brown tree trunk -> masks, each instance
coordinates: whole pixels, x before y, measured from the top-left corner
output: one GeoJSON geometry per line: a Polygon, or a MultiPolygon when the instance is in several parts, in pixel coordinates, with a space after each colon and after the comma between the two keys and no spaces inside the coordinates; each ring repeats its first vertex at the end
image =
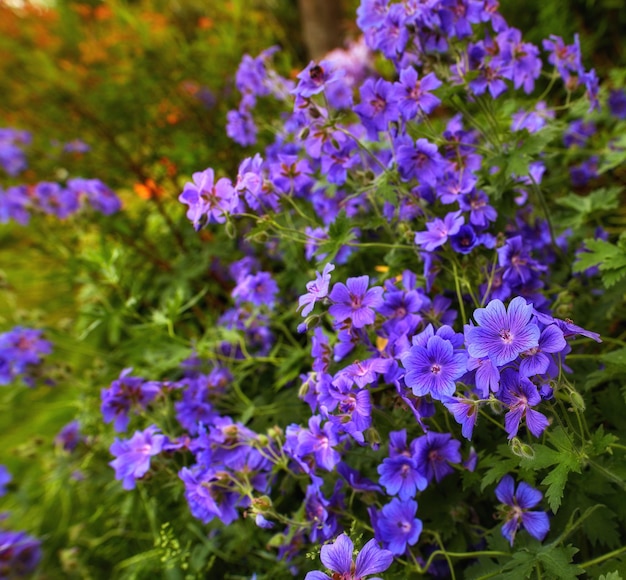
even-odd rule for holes
{"type": "Polygon", "coordinates": [[[328,52],[343,45],[342,15],[342,0],[298,0],[298,4],[303,38],[307,48],[310,58],[318,61],[328,52]]]}

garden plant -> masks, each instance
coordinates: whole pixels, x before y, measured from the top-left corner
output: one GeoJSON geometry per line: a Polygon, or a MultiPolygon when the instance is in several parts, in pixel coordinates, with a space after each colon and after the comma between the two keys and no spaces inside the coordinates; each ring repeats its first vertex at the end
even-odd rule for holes
{"type": "MultiPolygon", "coordinates": [[[[595,73],[576,33],[571,39],[549,34],[535,45],[501,14],[497,0],[362,0],[355,11],[359,38],[294,72],[286,50],[272,45],[248,54],[212,89],[172,67],[163,107],[140,113],[156,123],[140,128],[147,141],[164,147],[144,150],[132,124],[134,99],[116,101],[115,89],[148,85],[130,65],[108,81],[67,75],[60,105],[70,102],[76,129],[86,118],[117,153],[99,172],[98,148],[77,137],[42,153],[50,135],[11,125],[0,130],[2,239],[13,249],[3,276],[0,349],[4,446],[12,452],[0,468],[0,578],[254,578],[359,579],[368,578],[626,578],[626,236],[625,232],[626,74],[618,69],[595,73]],[[32,305],[17,285],[35,264],[46,264],[58,291],[32,305]],[[100,121],[97,95],[132,111],[113,127],[100,121]],[[106,90],[82,97],[82,88],[91,84],[106,90]],[[18,250],[33,260],[28,267],[14,258],[18,250]],[[213,118],[226,122],[219,137],[213,118]]],[[[157,41],[136,14],[121,9],[117,16],[67,11],[65,19],[99,18],[116,27],[135,23],[144,36],[137,51],[147,64],[156,62],[151,42],[169,42],[201,54],[203,41],[163,20],[157,41]]],[[[230,24],[239,2],[221,15],[230,24]]]]}

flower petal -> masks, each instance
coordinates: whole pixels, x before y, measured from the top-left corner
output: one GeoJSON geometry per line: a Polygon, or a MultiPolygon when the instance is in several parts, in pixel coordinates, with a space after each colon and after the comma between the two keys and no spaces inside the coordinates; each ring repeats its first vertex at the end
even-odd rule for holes
{"type": "Polygon", "coordinates": [[[368,575],[384,571],[390,566],[393,561],[393,554],[388,550],[379,548],[375,538],[368,541],[358,555],[356,561],[355,577],[359,578],[368,575]]]}
{"type": "Polygon", "coordinates": [[[322,546],[320,558],[325,567],[335,572],[342,574],[350,572],[352,561],[352,554],[354,546],[352,540],[343,532],[333,543],[322,546]]]}

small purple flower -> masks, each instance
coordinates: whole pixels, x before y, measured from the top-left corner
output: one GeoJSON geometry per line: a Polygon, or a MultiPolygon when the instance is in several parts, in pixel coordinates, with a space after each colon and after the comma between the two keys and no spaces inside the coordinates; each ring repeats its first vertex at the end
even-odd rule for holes
{"type": "Polygon", "coordinates": [[[626,120],[626,91],[623,89],[614,89],[616,90],[611,90],[607,102],[611,115],[619,119],[626,120]]]}
{"type": "Polygon", "coordinates": [[[551,354],[563,351],[567,345],[563,333],[557,325],[552,324],[543,329],[539,338],[538,346],[523,352],[519,370],[521,375],[527,377],[544,374],[549,369],[550,359],[545,353],[551,354]]]}
{"type": "MultiPolygon", "coordinates": [[[[375,539],[368,541],[357,555],[356,562],[352,562],[354,547],[352,540],[343,532],[333,543],[322,546],[320,558],[325,567],[333,573],[332,578],[341,578],[341,580],[364,580],[366,576],[387,570],[393,561],[393,554],[388,550],[379,548],[375,539]]],[[[305,580],[328,580],[329,576],[319,571],[313,571],[306,574],[305,580]]],[[[380,580],[373,578],[369,580],[380,580]]]]}
{"type": "Polygon", "coordinates": [[[158,430],[157,426],[150,426],[142,432],[137,430],[130,440],[122,440],[116,439],[110,448],[110,453],[117,458],[108,464],[116,470],[116,479],[122,480],[124,489],[129,490],[134,489],[137,480],[145,475],[150,467],[150,458],[160,453],[166,441],[165,435],[157,434],[158,430]]]}
{"type": "Polygon", "coordinates": [[[425,435],[415,440],[415,456],[417,467],[429,483],[434,479],[438,482],[446,476],[453,473],[454,469],[450,465],[450,463],[461,463],[460,442],[447,433],[438,433],[430,431],[425,435]]]}
{"type": "Polygon", "coordinates": [[[380,475],[379,482],[385,489],[386,493],[390,496],[398,495],[401,500],[408,500],[415,496],[416,492],[426,489],[428,482],[422,473],[417,469],[417,465],[413,457],[408,457],[404,455],[397,455],[394,457],[388,457],[383,460],[383,463],[378,466],[377,470],[380,475]]]}
{"type": "Polygon", "coordinates": [[[250,302],[257,306],[266,306],[271,309],[274,307],[276,295],[279,289],[277,284],[269,272],[262,271],[255,274],[249,274],[239,280],[237,286],[232,290],[232,295],[237,305],[241,305],[244,302],[250,302]]]}
{"type": "Polygon", "coordinates": [[[415,517],[418,506],[417,502],[413,500],[403,501],[397,498],[393,498],[390,503],[386,504],[380,511],[370,510],[370,514],[375,532],[375,537],[394,555],[402,555],[406,552],[407,546],[411,546],[417,543],[423,527],[422,521],[415,517]]]}
{"type": "Polygon", "coordinates": [[[445,396],[452,396],[456,389],[455,381],[461,377],[467,370],[466,362],[468,357],[464,351],[455,351],[451,342],[436,335],[430,337],[425,347],[420,345],[414,345],[402,359],[402,363],[407,370],[404,380],[407,386],[412,389],[414,396],[423,396],[429,394],[434,398],[440,400],[445,396]]]}
{"type": "Polygon", "coordinates": [[[307,98],[320,93],[330,84],[337,81],[345,75],[344,71],[340,69],[335,70],[331,62],[323,60],[318,65],[312,60],[302,72],[296,76],[300,80],[296,88],[290,92],[297,96],[307,98]]]}
{"type": "Polygon", "coordinates": [[[495,490],[496,497],[503,505],[505,522],[502,528],[502,535],[513,545],[516,533],[522,526],[533,537],[542,542],[549,530],[549,519],[546,512],[534,511],[528,511],[541,501],[543,494],[524,482],[520,482],[516,491],[513,476],[507,475],[500,482],[495,490]]]}
{"type": "Polygon", "coordinates": [[[222,223],[226,222],[226,215],[234,210],[238,204],[237,194],[229,179],[223,177],[216,182],[213,169],[209,168],[202,172],[193,173],[193,182],[186,183],[182,192],[178,198],[180,202],[188,205],[187,218],[191,220],[196,230],[200,228],[203,216],[207,216],[208,221],[222,223]]]}
{"type": "Polygon", "coordinates": [[[432,221],[426,224],[428,232],[416,232],[414,240],[415,244],[422,246],[425,251],[433,251],[447,241],[449,236],[452,236],[458,233],[465,221],[460,211],[448,213],[444,219],[436,218],[432,221]]]}
{"type": "Polygon", "coordinates": [[[383,305],[383,288],[378,286],[368,289],[369,281],[369,276],[362,276],[348,279],[345,284],[339,282],[334,285],[329,297],[333,304],[329,309],[329,313],[339,322],[350,319],[354,328],[361,328],[366,325],[374,323],[376,314],[374,310],[383,305]]]}
{"type": "Polygon", "coordinates": [[[68,452],[72,452],[84,438],[80,432],[80,424],[76,419],[64,426],[55,438],[55,443],[68,452]]]}
{"type": "Polygon", "coordinates": [[[500,300],[493,300],[484,308],[480,308],[474,311],[474,317],[479,326],[475,327],[471,326],[465,328],[465,334],[469,355],[475,358],[489,356],[496,366],[501,366],[516,359],[519,354],[530,349],[537,347],[540,335],[539,327],[534,323],[530,323],[533,312],[533,304],[526,304],[525,298],[517,297],[510,302],[507,310],[500,300]]]}
{"type": "Polygon", "coordinates": [[[41,559],[41,555],[40,541],[28,535],[22,531],[17,532],[6,530],[0,530],[0,578],[7,579],[23,577],[33,572],[41,559]]]}
{"type": "Polygon", "coordinates": [[[416,117],[420,111],[427,115],[431,113],[440,103],[440,99],[432,95],[430,92],[440,87],[442,83],[433,73],[429,73],[421,79],[418,79],[417,71],[412,67],[403,69],[400,73],[400,81],[394,84],[394,88],[391,96],[397,101],[399,109],[404,119],[408,121],[416,117]]]}
{"type": "Polygon", "coordinates": [[[101,391],[101,410],[105,423],[113,422],[115,431],[125,431],[129,421],[129,413],[131,409],[145,409],[150,402],[160,393],[161,385],[154,381],[146,381],[142,378],[130,376],[132,369],[128,368],[121,372],[119,378],[111,383],[110,387],[101,391]]]}
{"type": "Polygon", "coordinates": [[[499,392],[499,399],[508,406],[509,410],[505,416],[505,428],[510,439],[516,436],[522,419],[525,418],[528,430],[536,437],[540,436],[550,423],[546,416],[531,408],[541,403],[541,397],[535,385],[529,379],[519,376],[513,369],[507,369],[502,376],[502,383],[503,387],[499,392]]]}
{"type": "Polygon", "coordinates": [[[307,293],[299,298],[299,308],[303,308],[301,313],[303,317],[308,316],[313,309],[316,301],[325,298],[328,294],[329,285],[331,276],[330,274],[335,268],[334,264],[330,263],[325,265],[322,274],[316,271],[316,280],[308,282],[306,285],[307,293]]]}

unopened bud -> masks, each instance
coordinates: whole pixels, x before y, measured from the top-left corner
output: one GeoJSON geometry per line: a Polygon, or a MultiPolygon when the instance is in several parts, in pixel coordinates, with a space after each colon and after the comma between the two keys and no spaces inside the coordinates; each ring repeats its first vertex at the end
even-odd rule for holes
{"type": "Polygon", "coordinates": [[[530,445],[523,443],[518,437],[514,437],[510,442],[511,451],[517,456],[527,459],[532,459],[535,457],[535,453],[533,449],[530,445]]]}
{"type": "Polygon", "coordinates": [[[573,407],[581,411],[585,411],[586,407],[583,397],[575,390],[571,390],[569,393],[569,398],[571,403],[573,407]]]}

